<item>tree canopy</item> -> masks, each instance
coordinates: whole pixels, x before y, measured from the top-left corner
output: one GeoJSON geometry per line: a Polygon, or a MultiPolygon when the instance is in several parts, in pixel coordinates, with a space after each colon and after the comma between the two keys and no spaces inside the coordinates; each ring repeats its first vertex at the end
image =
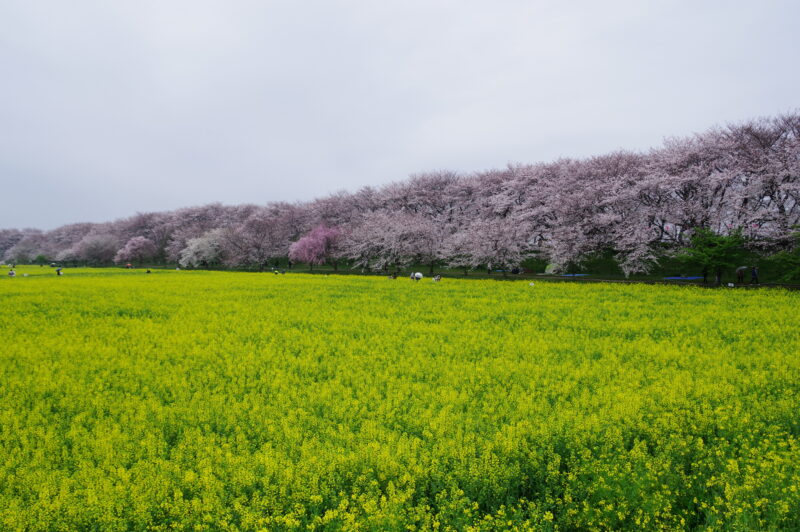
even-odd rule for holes
{"type": "Polygon", "coordinates": [[[613,252],[624,273],[647,272],[664,256],[684,253],[711,268],[731,268],[730,256],[740,239],[763,254],[778,253],[791,265],[794,227],[800,223],[800,112],[715,128],[690,137],[670,139],[647,153],[621,151],[585,159],[562,159],[548,163],[522,164],[472,174],[438,171],[414,175],[405,181],[378,188],[367,187],[353,193],[339,193],[302,203],[271,202],[264,205],[207,205],[168,212],[144,213],[107,223],[76,223],[45,232],[34,229],[0,229],[0,257],[7,261],[24,262],[39,256],[54,260],[73,260],[96,264],[136,256],[158,261],[264,268],[269,263],[290,258],[312,264],[345,260],[353,267],[381,270],[413,263],[468,268],[513,268],[532,255],[562,267],[601,253],[613,252]],[[319,236],[320,227],[337,234],[334,240],[319,236]]]}

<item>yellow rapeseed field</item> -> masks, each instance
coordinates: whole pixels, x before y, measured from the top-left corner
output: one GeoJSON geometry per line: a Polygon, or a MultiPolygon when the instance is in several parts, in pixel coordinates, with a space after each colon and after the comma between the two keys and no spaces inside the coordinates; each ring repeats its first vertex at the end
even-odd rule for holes
{"type": "Polygon", "coordinates": [[[783,290],[710,290],[693,287],[468,280],[420,281],[375,277],[169,271],[67,269],[61,278],[48,268],[23,267],[15,279],[0,271],[0,530],[692,530],[800,529],[800,294],[783,290]]]}

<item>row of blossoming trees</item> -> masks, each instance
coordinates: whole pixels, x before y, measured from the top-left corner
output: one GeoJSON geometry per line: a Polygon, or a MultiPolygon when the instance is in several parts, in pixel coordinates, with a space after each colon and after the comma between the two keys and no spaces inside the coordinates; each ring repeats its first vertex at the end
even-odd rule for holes
{"type": "Polygon", "coordinates": [[[394,270],[411,264],[465,268],[510,268],[534,255],[563,266],[611,250],[625,273],[647,271],[663,256],[681,250],[697,227],[723,234],[740,229],[751,244],[765,253],[784,250],[792,245],[791,235],[800,213],[800,112],[713,129],[688,138],[670,139],[648,153],[617,152],[582,160],[564,159],[544,164],[520,165],[469,175],[440,171],[413,176],[404,182],[325,197],[308,203],[225,206],[216,204],[157,213],[146,213],[104,224],[72,224],[47,232],[29,229],[0,231],[0,254],[6,262],[71,261],[91,264],[169,262],[192,267],[230,266],[264,268],[279,261],[292,260],[312,264],[330,263],[374,270],[394,270]]]}

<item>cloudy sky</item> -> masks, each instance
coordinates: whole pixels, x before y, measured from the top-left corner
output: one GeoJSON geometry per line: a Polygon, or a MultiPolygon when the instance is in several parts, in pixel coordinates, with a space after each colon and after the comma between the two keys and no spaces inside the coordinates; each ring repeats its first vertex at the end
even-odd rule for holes
{"type": "Polygon", "coordinates": [[[421,0],[343,1],[151,0],[121,1],[1,0],[0,5],[0,227],[52,227],[77,221],[105,221],[145,211],[162,210],[219,201],[227,204],[306,200],[333,192],[401,180],[413,173],[444,168],[470,172],[518,162],[546,161],[563,156],[586,156],[623,148],[643,150],[660,143],[665,136],[689,134],[719,124],[800,108],[800,26],[800,1],[525,1],[421,0]]]}

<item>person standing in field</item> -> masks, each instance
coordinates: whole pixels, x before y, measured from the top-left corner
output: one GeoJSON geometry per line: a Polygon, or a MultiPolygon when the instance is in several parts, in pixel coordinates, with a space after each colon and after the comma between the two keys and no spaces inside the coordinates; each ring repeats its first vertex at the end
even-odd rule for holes
{"type": "Polygon", "coordinates": [[[13,278],[14,277],[16,276],[16,272],[12,269],[8,272],[9,277],[13,278]]]}
{"type": "Polygon", "coordinates": [[[759,284],[758,267],[756,266],[752,266],[751,271],[751,277],[750,284],[759,284]]]}
{"type": "Polygon", "coordinates": [[[744,283],[744,279],[745,273],[749,267],[745,266],[740,266],[735,270],[737,279],[737,284],[742,284],[744,283]]]}

